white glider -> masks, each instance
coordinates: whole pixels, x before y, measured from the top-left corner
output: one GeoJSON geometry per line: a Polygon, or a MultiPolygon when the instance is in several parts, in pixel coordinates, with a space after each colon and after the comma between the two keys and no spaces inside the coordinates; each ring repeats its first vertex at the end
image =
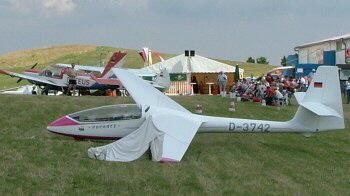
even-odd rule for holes
{"type": "Polygon", "coordinates": [[[68,115],[50,124],[47,130],[57,133],[74,137],[101,138],[105,139],[118,137],[122,139],[104,146],[89,149],[88,154],[90,158],[109,161],[132,161],[140,157],[146,150],[151,149],[153,161],[170,162],[180,162],[193,138],[197,132],[227,132],[234,133],[238,132],[255,133],[299,132],[307,135],[328,130],[345,129],[340,90],[338,68],[333,66],[320,66],[314,76],[313,80],[306,93],[300,92],[296,94],[299,107],[295,115],[290,121],[282,122],[259,120],[217,117],[193,114],[168,97],[126,70],[113,69],[113,71],[136,102],[136,105],[119,105],[101,107],[87,110],[68,115]],[[123,113],[128,113],[121,118],[115,116],[123,113]]]}
{"type": "Polygon", "coordinates": [[[344,122],[339,82],[338,71],[337,67],[327,66],[320,66],[307,92],[305,93],[297,93],[299,98],[299,107],[295,116],[292,120],[285,122],[228,118],[205,116],[193,114],[169,98],[126,71],[122,70],[113,70],[114,72],[128,90],[135,101],[142,108],[147,108],[145,114],[145,120],[138,129],[120,140],[102,147],[90,148],[88,152],[89,157],[103,160],[114,161],[131,161],[137,159],[150,147],[154,161],[166,161],[177,162],[181,160],[190,144],[197,131],[207,132],[299,132],[308,134],[327,130],[340,129],[344,128],[344,122]]]}

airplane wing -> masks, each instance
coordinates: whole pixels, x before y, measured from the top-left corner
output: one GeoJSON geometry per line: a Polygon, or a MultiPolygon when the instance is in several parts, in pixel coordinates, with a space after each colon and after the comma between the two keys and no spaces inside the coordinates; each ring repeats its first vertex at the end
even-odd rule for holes
{"type": "Polygon", "coordinates": [[[113,79],[97,78],[95,75],[91,74],[90,73],[91,78],[95,80],[98,84],[108,85],[115,86],[120,85],[120,81],[117,79],[113,79]]]}
{"type": "Polygon", "coordinates": [[[9,76],[18,78],[25,79],[29,81],[34,84],[41,85],[50,85],[55,86],[62,87],[62,86],[47,80],[41,79],[35,77],[29,76],[22,74],[20,74],[13,72],[5,70],[0,70],[1,75],[2,74],[9,75],[9,76]]]}
{"type": "Polygon", "coordinates": [[[126,70],[116,68],[112,69],[112,70],[117,77],[121,82],[126,89],[133,98],[137,104],[144,105],[153,106],[159,106],[183,112],[190,113],[189,111],[155,88],[150,84],[143,80],[139,78],[134,74],[126,70]]]}
{"type": "Polygon", "coordinates": [[[159,111],[156,115],[153,116],[153,124],[162,135],[155,138],[151,143],[150,147],[152,155],[154,161],[167,162],[180,162],[192,141],[203,121],[195,116],[191,114],[183,113],[184,112],[179,113],[167,111],[163,112],[159,111]]]}
{"type": "Polygon", "coordinates": [[[157,75],[153,72],[148,70],[142,69],[126,69],[130,72],[136,75],[136,76],[143,77],[154,77],[157,75]]]}
{"type": "Polygon", "coordinates": [[[118,78],[131,95],[137,104],[144,105],[149,105],[151,108],[146,119],[139,128],[122,139],[107,145],[95,148],[89,148],[88,153],[89,157],[95,159],[111,161],[132,161],[138,158],[150,147],[152,155],[154,161],[167,162],[179,162],[182,158],[187,150],[193,138],[197,132],[203,121],[199,116],[194,115],[146,82],[127,70],[113,69],[113,71],[118,78]]]}

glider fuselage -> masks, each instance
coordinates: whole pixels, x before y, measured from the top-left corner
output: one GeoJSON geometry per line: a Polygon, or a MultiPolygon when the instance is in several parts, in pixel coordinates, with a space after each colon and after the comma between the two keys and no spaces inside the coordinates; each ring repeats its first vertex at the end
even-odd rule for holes
{"type": "MultiPolygon", "coordinates": [[[[157,111],[153,109],[147,110],[140,110],[136,104],[119,104],[94,108],[67,115],[58,119],[50,124],[47,128],[51,132],[68,136],[70,136],[76,139],[104,139],[109,140],[122,138],[136,130],[145,120],[149,113],[156,113],[157,111]]],[[[294,125],[291,121],[283,122],[259,120],[218,117],[217,117],[192,114],[195,118],[201,118],[203,121],[197,132],[209,132],[213,133],[220,132],[237,133],[235,132],[251,133],[255,133],[259,132],[263,133],[274,132],[294,132],[298,130],[298,125],[294,125]]],[[[306,132],[304,127],[300,132],[306,132]]],[[[310,132],[315,131],[310,128],[310,132]]]]}

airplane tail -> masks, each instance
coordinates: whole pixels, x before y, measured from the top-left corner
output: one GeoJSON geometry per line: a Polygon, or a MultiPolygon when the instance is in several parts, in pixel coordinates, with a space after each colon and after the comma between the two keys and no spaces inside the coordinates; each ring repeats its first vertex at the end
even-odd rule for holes
{"type": "Polygon", "coordinates": [[[110,70],[113,68],[121,68],[123,66],[125,57],[126,57],[127,53],[126,53],[119,51],[120,52],[115,52],[110,59],[105,67],[104,71],[103,72],[100,77],[103,78],[108,78],[112,76],[113,74],[114,73],[110,70]]]}
{"type": "Polygon", "coordinates": [[[170,81],[170,76],[167,70],[165,69],[161,69],[163,70],[159,73],[158,73],[153,82],[160,86],[161,86],[165,89],[163,90],[167,90],[169,89],[171,84],[170,81]]]}
{"type": "Polygon", "coordinates": [[[343,129],[345,128],[343,113],[340,85],[339,78],[338,67],[334,66],[320,66],[315,74],[309,87],[306,92],[298,92],[294,94],[299,104],[299,107],[294,117],[291,121],[292,124],[296,125],[296,128],[307,130],[311,132],[315,132],[328,130],[343,129]]]}

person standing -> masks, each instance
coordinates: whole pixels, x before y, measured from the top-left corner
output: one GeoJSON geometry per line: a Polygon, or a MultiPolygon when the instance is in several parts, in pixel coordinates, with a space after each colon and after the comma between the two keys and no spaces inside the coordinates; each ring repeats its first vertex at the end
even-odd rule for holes
{"type": "Polygon", "coordinates": [[[311,79],[313,78],[316,71],[317,70],[313,69],[312,70],[309,74],[308,76],[312,78],[311,79]]]}
{"type": "Polygon", "coordinates": [[[348,105],[350,102],[350,76],[346,82],[346,89],[347,103],[348,105]]]}
{"type": "Polygon", "coordinates": [[[72,63],[71,66],[71,68],[68,68],[67,73],[69,81],[68,89],[67,91],[67,95],[69,95],[71,89],[72,90],[73,90],[72,94],[74,97],[75,93],[77,81],[76,83],[77,70],[76,72],[75,67],[75,63],[72,63]]]}
{"type": "Polygon", "coordinates": [[[276,95],[276,93],[274,87],[268,86],[267,85],[266,96],[266,105],[272,105],[275,97],[276,95]]]}
{"type": "Polygon", "coordinates": [[[265,78],[266,82],[268,82],[270,85],[270,87],[273,81],[273,78],[269,72],[265,78]]]}
{"type": "Polygon", "coordinates": [[[191,83],[195,83],[193,85],[193,90],[195,94],[198,94],[199,92],[199,87],[198,82],[196,76],[192,76],[191,79],[191,83]]]}
{"type": "Polygon", "coordinates": [[[218,79],[219,85],[220,95],[224,97],[226,94],[226,89],[227,79],[227,75],[222,71],[221,70],[219,76],[218,74],[218,79]]]}
{"type": "Polygon", "coordinates": [[[306,90],[306,81],[304,77],[302,76],[301,75],[300,82],[301,86],[300,87],[300,91],[305,92],[306,90]]]}

